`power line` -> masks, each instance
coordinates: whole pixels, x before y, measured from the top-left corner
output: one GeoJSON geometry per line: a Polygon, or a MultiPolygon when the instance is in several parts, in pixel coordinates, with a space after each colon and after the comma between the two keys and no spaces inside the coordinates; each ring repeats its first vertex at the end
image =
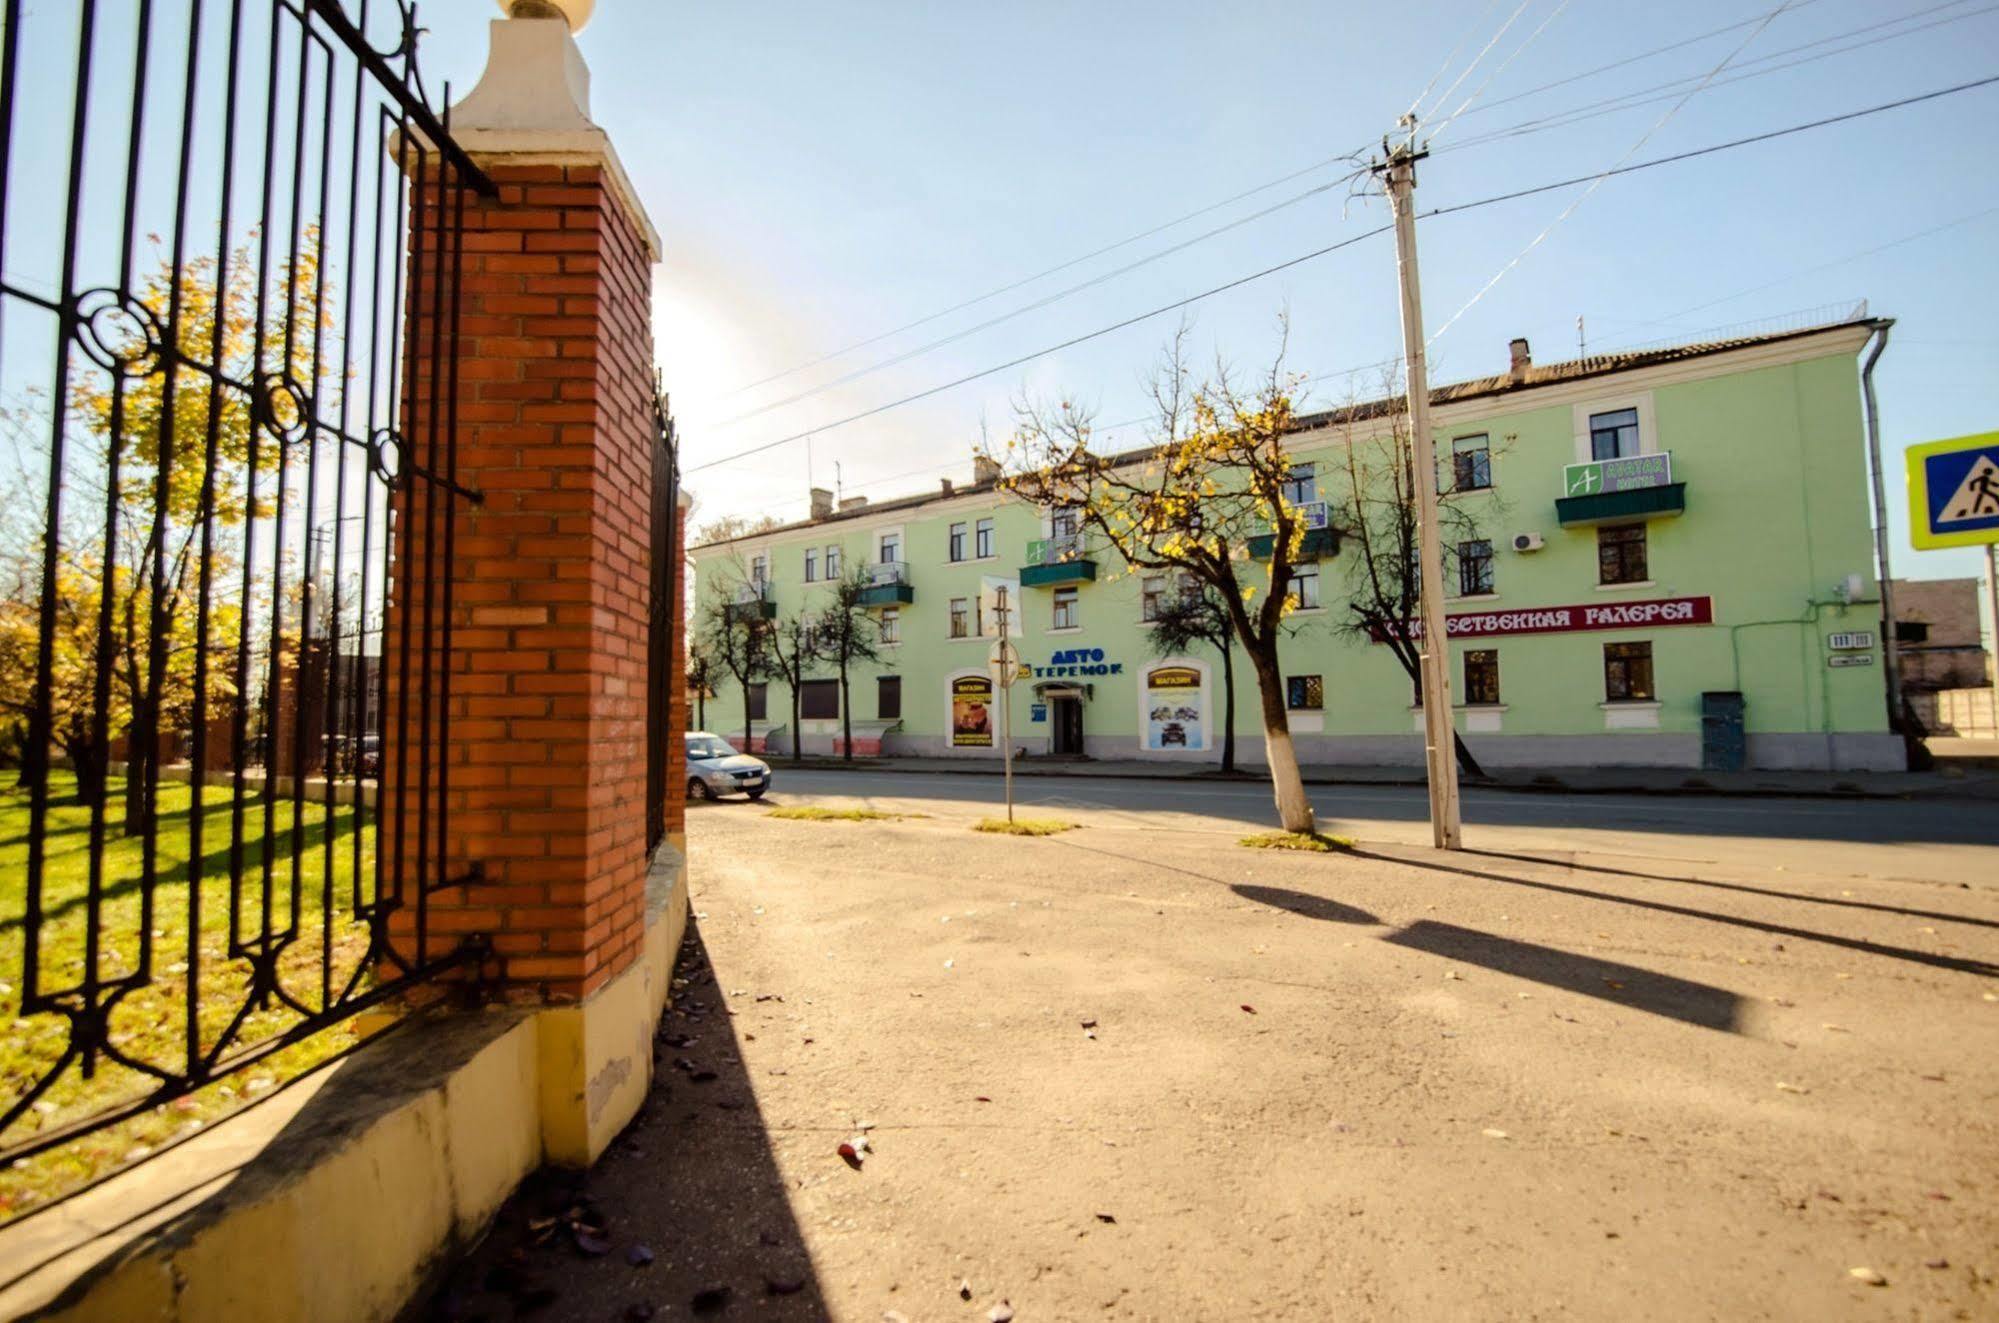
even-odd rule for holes
{"type": "MultiPolygon", "coordinates": [[[[1756,24],[1761,20],[1753,17],[1627,57],[1487,102],[1482,106],[1461,113],[1477,114],[1563,86],[1637,63],[1756,24]]],[[[1791,10],[1795,13],[1821,0],[1800,0],[1791,10]]]]}
{"type": "Polygon", "coordinates": [[[1461,104],[1429,133],[1432,142],[1457,119],[1466,113],[1476,103],[1486,90],[1511,64],[1521,54],[1534,44],[1542,34],[1568,7],[1572,0],[1562,0],[1524,41],[1511,52],[1461,104]]]}
{"type": "Polygon", "coordinates": [[[910,322],[851,343],[794,366],[726,391],[725,397],[745,393],[928,324],[1075,267],[1327,167],[1352,161],[1364,147],[1319,161],[1084,254],[970,298],[910,322]]]}
{"type": "Polygon", "coordinates": [[[1112,269],[961,330],[715,423],[711,426],[723,429],[790,405],[980,333],[1182,251],[1194,245],[1340,187],[1365,173],[1358,170],[1149,254],[1120,267],[1112,269]]]}
{"type": "MultiPolygon", "coordinates": [[[[1946,9],[1959,8],[1970,0],[1948,0],[1945,4],[1789,47],[1741,64],[1732,75],[1711,80],[1710,89],[1766,76],[1993,12],[1999,4],[1957,14],[1765,68],[1756,67],[1784,57],[1915,20],[1946,9]]],[[[1527,135],[1674,99],[1687,84],[1699,80],[1699,74],[1672,80],[1493,130],[1436,150],[1441,153],[1460,150],[1508,138],[1527,135]]],[[[1487,105],[1465,113],[1476,113],[1487,105]]]]}
{"type": "MultiPolygon", "coordinates": [[[[1165,305],[957,379],[789,436],[689,466],[685,472],[694,472],[730,463],[912,403],[1151,319],[1387,232],[1393,225],[1384,225],[1165,305]]],[[[1999,83],[1997,74],[1847,112],[1645,161],[1618,166],[1603,172],[1546,183],[1472,201],[1433,208],[1420,214],[1419,219],[1431,219],[1732,150],[1947,97],[1999,83]]]]}
{"type": "Polygon", "coordinates": [[[1126,328],[1357,243],[1392,229],[1392,225],[1384,225],[1165,305],[957,379],[848,416],[837,421],[687,467],[684,472],[694,472],[778,448],[818,432],[829,431],[929,397],[1126,328]]]}
{"type": "MultiPolygon", "coordinates": [[[[1611,170],[1606,170],[1593,178],[1584,192],[1575,198],[1517,254],[1506,263],[1469,299],[1423,341],[1426,346],[1439,338],[1591,197],[1611,175],[1611,170]]],[[[1692,89],[1683,96],[1646,130],[1618,160],[1614,165],[1623,165],[1715,77],[1797,0],[1783,0],[1780,4],[1768,12],[1760,23],[1692,89]]]]}
{"type": "MultiPolygon", "coordinates": [[[[770,375],[733,388],[724,393],[724,398],[748,392],[921,327],[1002,295],[1022,288],[1181,225],[1332,165],[1352,161],[1361,149],[1327,158],[1264,182],[1225,198],[1128,236],[1115,242],[974,296],[922,317],[851,343],[770,375]]],[[[1520,47],[1516,48],[1472,96],[1436,128],[1431,137],[1462,116],[1473,115],[1561,86],[1570,84],[1740,29],[1760,21],[1751,19],[1721,27],[1559,79],[1480,105],[1473,104],[1488,85],[1520,54],[1528,47],[1566,6],[1569,0],[1565,0],[1520,47]]],[[[1582,107],[1555,113],[1542,120],[1528,121],[1505,130],[1500,130],[1439,150],[1450,151],[1518,133],[1557,127],[1572,121],[1564,118],[1602,107],[1632,108],[1653,102],[1630,100],[1664,88],[1676,88],[1688,80],[1680,79],[1582,107]],[[1628,101],[1630,105],[1617,105],[1628,101]]],[[[1907,22],[1916,17],[1966,3],[1971,0],[1951,0],[1946,4],[1895,19],[1866,26],[1777,53],[1764,59],[1770,59],[1893,24],[1907,22]]],[[[1414,113],[1454,61],[1464,42],[1463,37],[1409,109],[1414,113]]],[[[1820,0],[1797,0],[1792,11],[1820,2],[1820,0]]],[[[1880,39],[1886,40],[1937,25],[1931,24],[1880,39]]],[[[1740,76],[1749,77],[1781,71],[1770,69],[1740,76]]],[[[1741,80],[1735,77],[1717,81],[1717,86],[1741,80]]],[[[1497,8],[1498,0],[1491,0],[1486,14],[1497,8]]],[[[1825,58],[1844,51],[1834,51],[1814,58],[1825,58]]],[[[1462,76],[1452,84],[1452,91],[1462,82],[1462,76]]],[[[1216,230],[1203,237],[1211,237],[1225,230],[1216,230]]],[[[719,425],[726,425],[737,420],[730,419],[719,425]]],[[[1500,29],[1501,36],[1511,21],[1500,29]]],[[[1286,205],[1302,200],[1293,198],[1286,205]]],[[[1955,17],[1972,17],[1974,13],[1955,17]]],[[[1859,45],[1844,49],[1860,49],[1859,45]]]]}

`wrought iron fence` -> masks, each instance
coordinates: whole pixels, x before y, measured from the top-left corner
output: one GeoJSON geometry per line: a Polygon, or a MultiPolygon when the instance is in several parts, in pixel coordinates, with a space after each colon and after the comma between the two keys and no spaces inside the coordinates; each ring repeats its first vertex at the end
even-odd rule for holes
{"type": "Polygon", "coordinates": [[[266,1075],[311,1056],[321,1031],[477,950],[428,940],[425,896],[466,876],[447,861],[451,647],[448,589],[436,623],[426,579],[451,563],[454,510],[475,497],[455,477],[456,299],[465,193],[496,190],[453,141],[417,70],[418,15],[405,0],[191,0],[25,6],[6,0],[0,63],[0,416],[18,463],[0,500],[0,718],[17,785],[0,785],[0,1016],[14,1022],[15,1049],[0,1066],[0,1163],[142,1113],[261,1061],[266,1075]]]}
{"type": "Polygon", "coordinates": [[[656,848],[665,835],[672,743],[678,736],[670,720],[671,694],[684,681],[674,641],[681,627],[677,528],[679,487],[676,429],[664,398],[657,405],[657,427],[653,452],[647,719],[647,849],[656,848]]]}

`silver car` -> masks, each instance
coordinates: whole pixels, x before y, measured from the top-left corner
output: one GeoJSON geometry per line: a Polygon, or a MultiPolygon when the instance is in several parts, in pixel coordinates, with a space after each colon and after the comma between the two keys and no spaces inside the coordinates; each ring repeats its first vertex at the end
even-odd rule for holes
{"type": "Polygon", "coordinates": [[[711,800],[725,794],[744,793],[752,800],[760,799],[770,785],[771,769],[763,760],[739,753],[724,739],[709,732],[689,732],[686,737],[689,798],[711,800]]]}

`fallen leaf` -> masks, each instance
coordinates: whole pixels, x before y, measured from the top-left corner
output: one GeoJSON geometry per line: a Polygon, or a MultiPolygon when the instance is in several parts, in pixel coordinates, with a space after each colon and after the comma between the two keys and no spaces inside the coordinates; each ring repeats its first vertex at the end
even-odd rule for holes
{"type": "Polygon", "coordinates": [[[727,1306],[732,1294],[732,1288],[725,1284],[708,1287],[696,1292],[691,1301],[691,1307],[695,1313],[702,1314],[718,1312],[727,1306]]]}
{"type": "Polygon", "coordinates": [[[1009,1323],[1014,1317],[1014,1312],[1008,1303],[1003,1301],[988,1311],[987,1317],[990,1323],[1009,1323]]]}
{"type": "Polygon", "coordinates": [[[654,1252],[648,1247],[642,1244],[635,1244],[627,1250],[626,1259],[629,1264],[636,1267],[643,1267],[651,1264],[655,1258],[654,1252]]]}
{"type": "Polygon", "coordinates": [[[768,1294],[781,1296],[795,1294],[803,1290],[806,1284],[802,1277],[779,1276],[767,1275],[764,1280],[768,1294]]]}
{"type": "Polygon", "coordinates": [[[1933,1269],[1944,1269],[1949,1267],[1949,1261],[1944,1258],[1938,1258],[1925,1261],[1925,1267],[1933,1269]]]}
{"type": "Polygon", "coordinates": [[[1805,1087],[1796,1085],[1783,1081],[1778,1081],[1775,1085],[1777,1090],[1802,1095],[1809,1093],[1809,1089],[1805,1087]]]}
{"type": "Polygon", "coordinates": [[[1446,970],[1443,975],[1443,979],[1451,981],[1462,981],[1462,975],[1455,970],[1446,970]]]}
{"type": "Polygon", "coordinates": [[[1100,1222],[1106,1224],[1116,1224],[1116,1219],[1114,1215],[1098,1211],[1095,1215],[1100,1222]]]}
{"type": "Polygon", "coordinates": [[[981,1103],[991,1103],[992,1101],[991,1097],[982,1095],[978,1095],[974,1100],[981,1103]]]}
{"type": "Polygon", "coordinates": [[[1085,1030],[1097,1028],[1098,1023],[1097,1019],[1093,1018],[1088,1018],[1080,1021],[1080,1026],[1085,1030]]]}
{"type": "Polygon", "coordinates": [[[968,1279],[961,1279],[958,1289],[958,1293],[961,1300],[967,1301],[971,1300],[973,1293],[971,1285],[968,1279]]]}
{"type": "Polygon", "coordinates": [[[608,1253],[612,1247],[609,1241],[586,1231],[579,1229],[573,1232],[573,1239],[576,1249],[585,1256],[598,1257],[608,1253]]]}
{"type": "Polygon", "coordinates": [[[1626,986],[1624,982],[1607,978],[1603,978],[1603,983],[1612,990],[1617,991],[1623,990],[1626,986]]]}
{"type": "Polygon", "coordinates": [[[1486,1128],[1481,1132],[1485,1137],[1495,1139],[1505,1139],[1509,1138],[1508,1132],[1501,1129],[1493,1128],[1486,1128]]]}
{"type": "Polygon", "coordinates": [[[1253,1015],[1257,1013],[1254,1007],[1248,1004],[1241,1004],[1240,1009],[1244,1012],[1253,1015]]]}
{"type": "Polygon", "coordinates": [[[1871,1268],[1862,1266],[1849,1268],[1849,1276],[1856,1280],[1872,1286],[1880,1287],[1888,1285],[1886,1278],[1871,1268]]]}
{"type": "Polygon", "coordinates": [[[843,1143],[838,1146],[837,1153],[852,1168],[858,1170],[862,1167],[863,1160],[858,1150],[850,1143],[843,1143]]]}

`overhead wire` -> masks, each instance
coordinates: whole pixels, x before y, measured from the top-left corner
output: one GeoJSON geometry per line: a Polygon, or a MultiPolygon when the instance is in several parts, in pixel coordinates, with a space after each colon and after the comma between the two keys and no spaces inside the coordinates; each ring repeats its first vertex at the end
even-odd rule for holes
{"type": "Polygon", "coordinates": [[[1760,24],[1711,70],[1702,82],[1689,91],[1646,130],[1609,169],[1595,176],[1584,191],[1570,203],[1440,326],[1425,338],[1425,346],[1432,344],[1444,334],[1586,202],[1618,167],[1627,162],[1696,95],[1797,0],[1784,0],[1767,13],[1760,24]]]}
{"type": "MultiPolygon", "coordinates": [[[[1891,26],[1901,25],[1946,9],[1959,8],[1972,0],[1948,0],[1944,4],[1794,46],[1734,66],[1735,72],[1709,82],[1710,89],[1777,73],[1999,10],[1998,4],[1944,17],[1769,67],[1756,67],[1774,60],[1891,26]]],[[[1456,151],[1504,139],[1528,135],[1674,99],[1687,84],[1699,80],[1696,74],[1519,122],[1501,129],[1495,129],[1435,150],[1438,154],[1456,151]]]]}
{"type": "Polygon", "coordinates": [[[1568,7],[1572,0],[1561,0],[1557,5],[1522,43],[1514,49],[1458,107],[1427,133],[1432,142],[1472,107],[1497,78],[1502,75],[1517,57],[1530,47],[1568,7]]]}
{"type": "Polygon", "coordinates": [[[978,323],[784,397],[708,425],[714,428],[730,427],[812,397],[978,334],[1158,261],[1214,237],[1346,185],[1366,173],[1362,168],[1169,246],[978,323]]]}
{"type": "MultiPolygon", "coordinates": [[[[686,472],[701,471],[746,458],[913,403],[1173,311],[1387,232],[1393,226],[1383,225],[1203,291],[991,367],[803,431],[688,466],[686,472]]],[[[1998,84],[1996,74],[1850,111],[1644,161],[1619,165],[1604,171],[1536,185],[1466,202],[1441,206],[1419,213],[1419,220],[1445,216],[1583,184],[1594,186],[1608,179],[1798,134],[1998,84]]]]}

